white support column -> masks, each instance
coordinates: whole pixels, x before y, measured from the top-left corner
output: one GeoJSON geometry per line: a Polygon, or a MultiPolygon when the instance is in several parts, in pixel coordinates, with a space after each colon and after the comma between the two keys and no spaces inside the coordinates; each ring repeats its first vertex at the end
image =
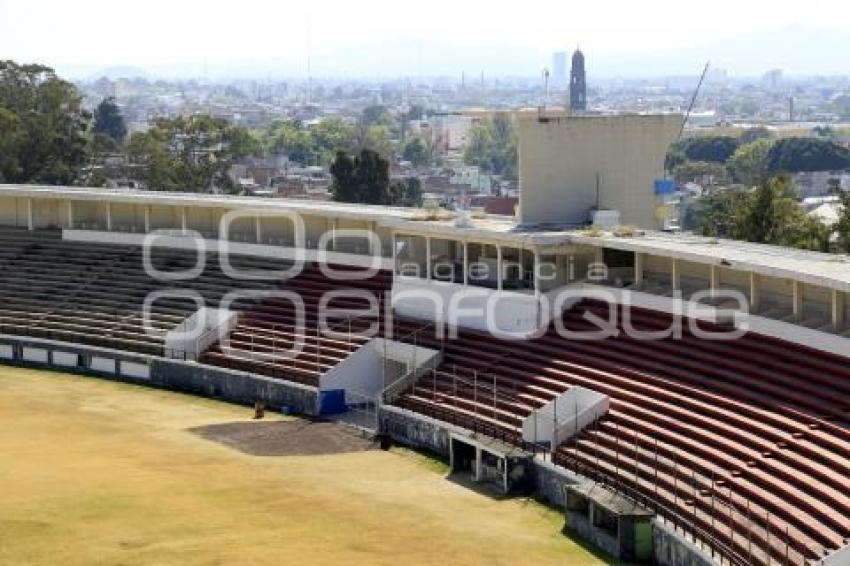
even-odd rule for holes
{"type": "Polygon", "coordinates": [[[539,268],[540,258],[539,253],[535,250],[533,253],[533,282],[534,286],[535,296],[539,297],[541,293],[539,277],[539,268]]]}
{"type": "Polygon", "coordinates": [[[395,230],[393,230],[391,235],[392,249],[393,269],[393,280],[394,282],[399,271],[398,250],[397,239],[397,235],[395,230]]]}
{"type": "Polygon", "coordinates": [[[33,198],[27,198],[27,226],[29,231],[34,231],[34,219],[33,202],[33,198]]]}
{"type": "Polygon", "coordinates": [[[106,216],[106,231],[112,231],[112,224],[113,226],[112,217],[112,208],[110,202],[105,202],[106,216]]]}
{"type": "Polygon", "coordinates": [[[68,229],[74,229],[73,201],[72,200],[67,200],[67,225],[68,229]]]}
{"type": "Polygon", "coordinates": [[[333,251],[337,251],[336,231],[337,231],[337,219],[331,219],[330,222],[331,236],[331,240],[333,251]]]}
{"type": "Polygon", "coordinates": [[[431,279],[431,265],[432,261],[431,254],[431,238],[426,236],[426,279],[430,281],[431,279]]]}
{"type": "Polygon", "coordinates": [[[475,449],[476,458],[475,459],[475,468],[473,482],[481,482],[482,455],[482,451],[480,446],[476,446],[475,449]]]}
{"type": "Polygon", "coordinates": [[[754,272],[750,272],[749,276],[750,278],[750,312],[757,312],[760,308],[761,293],[760,288],[760,278],[758,274],[754,272]]]}
{"type": "Polygon", "coordinates": [[[831,289],[832,299],[831,303],[832,309],[832,322],[834,330],[839,330],[843,327],[845,315],[845,294],[837,289],[831,289]]]}
{"type": "Polygon", "coordinates": [[[144,205],[144,233],[150,233],[151,229],[151,209],[150,205],[144,205]]]}
{"type": "Polygon", "coordinates": [[[803,293],[802,284],[798,281],[792,281],[792,305],[794,318],[798,321],[801,319],[803,312],[803,293]]]}
{"type": "Polygon", "coordinates": [[[221,241],[226,241],[228,238],[227,230],[227,226],[225,226],[224,219],[228,211],[222,210],[222,215],[220,219],[219,219],[217,232],[218,234],[218,239],[221,241]]]}
{"type": "Polygon", "coordinates": [[[710,290],[715,291],[720,287],[720,270],[718,266],[714,265],[710,265],[710,271],[709,278],[710,290]]]}
{"type": "Polygon", "coordinates": [[[257,244],[262,244],[262,234],[261,217],[256,215],[255,220],[255,235],[257,244]]]}
{"type": "Polygon", "coordinates": [[[503,288],[503,256],[502,249],[501,245],[496,244],[497,252],[497,290],[502,292],[503,288]]]}
{"type": "Polygon", "coordinates": [[[367,230],[370,236],[367,242],[368,249],[368,253],[371,257],[375,255],[375,251],[373,244],[373,238],[377,238],[376,222],[372,221],[367,221],[367,230]]]}
{"type": "Polygon", "coordinates": [[[186,236],[188,229],[188,213],[186,207],[181,207],[181,231],[182,235],[186,236]]]}
{"type": "Polygon", "coordinates": [[[644,280],[644,272],[645,254],[640,252],[635,252],[634,257],[635,275],[635,284],[638,288],[643,284],[644,280]]]}
{"type": "Polygon", "coordinates": [[[465,240],[462,244],[463,250],[463,285],[468,287],[468,275],[469,265],[468,248],[468,244],[465,240]]]}
{"type": "Polygon", "coordinates": [[[680,276],[679,263],[676,258],[671,258],[671,286],[674,291],[681,289],[680,280],[680,276]]]}
{"type": "Polygon", "coordinates": [[[604,248],[600,247],[596,247],[595,251],[595,255],[594,262],[600,264],[604,264],[604,248]]]}

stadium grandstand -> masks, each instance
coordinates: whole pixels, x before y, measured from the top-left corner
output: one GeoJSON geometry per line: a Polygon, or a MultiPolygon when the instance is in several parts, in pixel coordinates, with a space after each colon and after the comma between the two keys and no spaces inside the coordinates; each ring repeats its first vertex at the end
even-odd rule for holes
{"type": "Polygon", "coordinates": [[[568,483],[593,482],[640,506],[707,561],[734,564],[846,564],[850,525],[850,262],[846,257],[648,230],[592,229],[497,216],[432,216],[416,210],[347,204],[122,190],[0,185],[0,358],[10,363],[54,365],[64,351],[78,356],[62,366],[101,374],[92,359],[119,359],[108,372],[121,379],[157,383],[158,364],[168,361],[193,380],[262,378],[258,399],[275,383],[316,401],[297,408],[308,414],[372,411],[371,429],[400,438],[398,422],[417,422],[447,436],[454,465],[462,460],[460,444],[474,446],[477,478],[487,466],[481,451],[506,458],[491,470],[508,486],[512,458],[519,454],[568,483]],[[123,353],[134,354],[132,372],[121,373],[123,353]],[[200,331],[180,332],[189,323],[200,323],[200,331]],[[227,316],[197,316],[209,309],[227,316]]]}

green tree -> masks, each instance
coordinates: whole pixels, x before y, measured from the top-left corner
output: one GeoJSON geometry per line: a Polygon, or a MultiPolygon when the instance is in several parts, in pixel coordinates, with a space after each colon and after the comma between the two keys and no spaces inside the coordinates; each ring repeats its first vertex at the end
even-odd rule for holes
{"type": "Polygon", "coordinates": [[[407,161],[411,162],[415,166],[421,166],[426,165],[429,161],[429,153],[425,143],[418,137],[413,137],[406,143],[402,152],[402,158],[407,161]]]}
{"type": "Polygon", "coordinates": [[[122,143],[127,133],[127,128],[120,110],[114,97],[107,97],[101,101],[95,110],[94,115],[94,125],[93,130],[95,134],[106,134],[118,143],[122,143]]]}
{"type": "Polygon", "coordinates": [[[728,160],[737,148],[739,144],[738,140],[729,136],[707,136],[687,139],[680,142],[682,151],[687,159],[693,161],[724,163],[728,160]]]}
{"type": "Polygon", "coordinates": [[[472,128],[470,134],[470,140],[465,151],[464,159],[467,164],[479,166],[483,171],[511,178],[516,178],[518,163],[517,138],[515,129],[511,116],[505,113],[498,113],[493,116],[484,119],[472,128]]]}
{"type": "Polygon", "coordinates": [[[317,158],[317,152],[312,137],[309,132],[301,128],[301,124],[297,121],[291,120],[280,120],[272,123],[267,129],[264,135],[264,145],[267,152],[279,155],[285,155],[292,161],[304,165],[314,164],[317,158]]]}
{"type": "Polygon", "coordinates": [[[330,167],[333,183],[331,188],[333,200],[340,202],[347,202],[369,204],[389,204],[389,162],[378,153],[368,149],[364,149],[354,158],[344,151],[339,151],[330,167]]]}
{"type": "Polygon", "coordinates": [[[717,237],[730,237],[732,223],[737,210],[747,198],[747,194],[741,191],[733,190],[717,190],[705,194],[688,205],[683,216],[683,228],[706,236],[717,237]]]}
{"type": "Polygon", "coordinates": [[[374,124],[367,127],[365,133],[365,137],[362,142],[361,149],[368,149],[388,159],[395,153],[395,145],[392,138],[392,132],[388,126],[381,124],[374,124]]]}
{"type": "Polygon", "coordinates": [[[312,128],[311,132],[316,151],[321,153],[321,163],[330,163],[337,151],[346,151],[350,152],[354,151],[356,147],[355,140],[355,130],[353,126],[341,118],[337,117],[329,117],[322,120],[312,128]]]}
{"type": "Polygon", "coordinates": [[[393,181],[389,187],[389,191],[388,204],[393,206],[412,207],[421,207],[422,203],[422,188],[420,180],[414,177],[393,181]]]}
{"type": "Polygon", "coordinates": [[[4,182],[11,181],[19,177],[21,173],[20,166],[18,159],[18,149],[22,142],[22,138],[24,134],[22,121],[18,115],[0,106],[0,182],[4,182]]]}
{"type": "Polygon", "coordinates": [[[260,144],[243,128],[231,126],[226,120],[205,115],[158,120],[148,132],[133,134],[128,145],[128,154],[131,163],[130,174],[151,190],[163,190],[193,192],[236,192],[238,188],[227,174],[231,166],[242,157],[259,152],[260,144]]]}
{"type": "Polygon", "coordinates": [[[57,77],[52,69],[41,65],[19,65],[11,61],[0,61],[0,161],[0,177],[5,183],[71,184],[77,180],[88,160],[88,142],[86,136],[91,116],[82,110],[81,97],[73,85],[57,77]]]}
{"type": "Polygon", "coordinates": [[[836,224],[832,227],[836,236],[838,249],[845,253],[850,253],[850,193],[839,190],[837,193],[840,200],[840,211],[836,224]]]}
{"type": "Polygon", "coordinates": [[[769,154],[774,142],[767,139],[759,139],[753,142],[740,146],[731,157],[727,165],[736,180],[749,186],[754,186],[763,182],[767,175],[769,154]]]}
{"type": "Polygon", "coordinates": [[[733,238],[747,241],[823,251],[829,249],[829,231],[817,220],[809,217],[794,197],[791,179],[786,175],[778,175],[761,184],[749,194],[734,214],[730,231],[733,238]]]}
{"type": "Polygon", "coordinates": [[[771,149],[768,160],[768,171],[772,173],[783,172],[793,172],[842,170],[850,168],[850,150],[828,140],[809,138],[786,138],[776,142],[771,149]]]}

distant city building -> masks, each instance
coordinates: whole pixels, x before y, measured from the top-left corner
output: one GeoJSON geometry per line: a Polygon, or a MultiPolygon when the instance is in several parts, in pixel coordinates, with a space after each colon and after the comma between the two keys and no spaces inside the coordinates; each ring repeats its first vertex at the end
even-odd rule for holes
{"type": "Polygon", "coordinates": [[[573,53],[570,77],[570,109],[574,112],[582,112],[586,110],[587,106],[587,93],[585,63],[584,55],[579,48],[573,53]]]}
{"type": "Polygon", "coordinates": [[[567,84],[567,53],[563,51],[553,53],[552,66],[552,83],[555,88],[564,88],[567,84]]]}
{"type": "Polygon", "coordinates": [[[783,85],[783,73],[781,69],[773,69],[763,75],[762,80],[763,85],[766,90],[775,92],[780,90],[783,85]]]}

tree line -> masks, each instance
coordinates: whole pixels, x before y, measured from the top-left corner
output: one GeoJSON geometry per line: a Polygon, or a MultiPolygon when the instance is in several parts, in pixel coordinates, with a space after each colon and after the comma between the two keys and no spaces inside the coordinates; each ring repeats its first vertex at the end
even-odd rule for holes
{"type": "Polygon", "coordinates": [[[786,172],[766,179],[754,188],[745,190],[725,190],[710,192],[688,207],[684,216],[684,227],[707,236],[720,237],[823,252],[838,251],[850,254],[850,194],[837,190],[839,217],[837,223],[831,226],[808,214],[796,197],[792,180],[786,172]]]}
{"type": "Polygon", "coordinates": [[[816,171],[837,171],[850,169],[850,150],[832,140],[821,137],[792,137],[774,140],[767,128],[759,127],[747,130],[738,138],[730,136],[710,136],[689,138],[672,145],[667,156],[665,166],[679,182],[687,182],[703,176],[711,176],[720,183],[735,182],[750,186],[754,186],[779,173],[794,173],[816,171]]]}

